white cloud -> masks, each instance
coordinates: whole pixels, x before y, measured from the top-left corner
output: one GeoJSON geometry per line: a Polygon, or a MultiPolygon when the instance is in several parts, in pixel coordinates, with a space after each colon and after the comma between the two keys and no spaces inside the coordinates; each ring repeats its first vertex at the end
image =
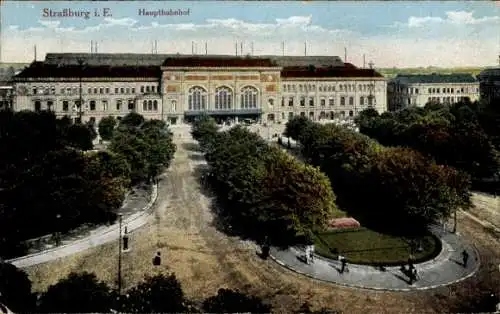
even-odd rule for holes
{"type": "Polygon", "coordinates": [[[39,23],[44,26],[48,28],[52,28],[52,29],[56,28],[60,25],[60,21],[56,20],[39,20],[39,23]]]}
{"type": "Polygon", "coordinates": [[[257,23],[233,18],[223,19],[208,19],[201,23],[161,23],[156,20],[147,25],[142,25],[136,20],[131,18],[115,19],[108,18],[95,25],[89,25],[83,28],[63,27],[56,21],[49,23],[41,23],[40,27],[23,30],[15,26],[7,27],[2,34],[2,55],[5,61],[30,61],[32,57],[32,46],[37,44],[39,55],[49,52],[89,52],[90,40],[98,40],[99,52],[125,52],[150,53],[152,40],[158,40],[159,53],[191,53],[191,42],[195,41],[198,53],[205,53],[205,43],[208,43],[208,52],[216,54],[235,54],[235,41],[243,42],[243,54],[250,53],[253,41],[255,54],[282,54],[281,42],[285,41],[285,54],[290,55],[303,55],[306,41],[308,55],[321,55],[344,56],[344,46],[348,51],[348,61],[358,65],[362,65],[364,53],[367,61],[373,60],[376,66],[382,67],[403,66],[430,66],[488,65],[496,61],[500,36],[494,27],[477,27],[473,26],[483,23],[498,23],[498,17],[474,17],[473,12],[448,12],[442,17],[410,17],[404,24],[404,29],[402,23],[380,36],[362,34],[346,29],[336,29],[314,24],[312,16],[293,16],[264,23],[257,23]]]}
{"type": "Polygon", "coordinates": [[[443,22],[443,19],[438,17],[430,17],[432,16],[424,17],[417,17],[411,16],[408,20],[408,27],[412,28],[413,27],[421,27],[429,24],[430,23],[439,23],[443,22]]]}
{"type": "Polygon", "coordinates": [[[491,23],[500,23],[500,17],[496,16],[487,16],[479,18],[475,18],[473,11],[469,12],[465,11],[449,11],[445,12],[446,18],[430,16],[419,17],[415,16],[410,16],[407,21],[403,23],[397,21],[393,26],[397,27],[420,28],[427,26],[431,26],[439,24],[442,25],[453,25],[457,26],[472,25],[477,25],[491,23]]]}

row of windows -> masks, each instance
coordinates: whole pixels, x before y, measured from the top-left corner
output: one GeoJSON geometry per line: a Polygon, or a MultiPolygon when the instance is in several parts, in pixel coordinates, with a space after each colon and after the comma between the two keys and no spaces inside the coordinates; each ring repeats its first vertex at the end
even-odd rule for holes
{"type": "MultiPolygon", "coordinates": [[[[188,110],[205,110],[208,106],[208,94],[207,90],[200,86],[196,86],[189,89],[188,94],[188,110]]],[[[234,105],[233,102],[234,96],[232,90],[226,87],[220,87],[216,89],[215,96],[215,109],[232,109],[234,105]]],[[[258,92],[256,88],[248,86],[241,89],[240,98],[240,107],[244,109],[257,108],[258,96],[257,98],[258,92]]]]}
{"type": "MultiPolygon", "coordinates": [[[[337,117],[344,118],[347,116],[352,117],[354,116],[354,111],[350,110],[352,111],[345,112],[347,111],[340,111],[337,113],[333,112],[335,111],[324,112],[326,111],[321,111],[318,118],[321,120],[324,119],[328,119],[332,120],[337,117]]],[[[294,112],[288,112],[288,118],[289,120],[298,115],[305,117],[306,116],[306,112],[300,112],[300,114],[294,114],[294,112]]],[[[311,120],[314,120],[315,114],[314,112],[309,112],[309,115],[308,115],[311,120]]],[[[285,114],[283,111],[282,115],[282,119],[285,119],[285,114]]]]}
{"type": "MultiPolygon", "coordinates": [[[[56,95],[56,87],[34,87],[32,91],[32,95],[56,95]]],[[[96,87],[87,89],[87,94],[109,94],[113,90],[108,87],[96,87]]],[[[123,87],[117,88],[117,86],[114,90],[114,94],[136,94],[136,87],[123,87]]],[[[67,87],[60,89],[60,94],[65,95],[77,95],[80,93],[80,89],[76,87],[67,87]]],[[[152,93],[159,92],[158,86],[150,85],[146,86],[140,86],[140,93],[152,93]]]]}
{"type": "MultiPolygon", "coordinates": [[[[367,105],[372,106],[373,104],[374,97],[366,96],[360,96],[359,101],[359,105],[367,105]]],[[[346,97],[348,102],[348,105],[353,106],[354,104],[354,97],[347,97],[342,96],[340,99],[340,105],[345,107],[346,103],[346,97]]],[[[281,105],[283,108],[287,102],[289,107],[294,106],[294,97],[289,97],[287,101],[285,97],[282,97],[281,105]]],[[[306,104],[306,97],[301,97],[299,101],[300,106],[304,107],[306,104]]],[[[330,97],[328,100],[328,106],[335,106],[335,99],[330,97]]],[[[311,107],[315,105],[313,97],[309,97],[307,102],[311,107]]],[[[320,106],[326,106],[326,98],[320,98],[320,106]]]]}
{"type": "MultiPolygon", "coordinates": [[[[443,89],[437,88],[429,88],[428,91],[429,94],[440,93],[455,93],[455,89],[453,88],[441,88],[443,89]]],[[[456,93],[474,93],[474,89],[476,93],[479,93],[479,88],[466,88],[462,87],[456,89],[456,93]]]]}
{"type": "MultiPolygon", "coordinates": [[[[316,84],[300,84],[296,85],[290,84],[283,84],[283,91],[288,92],[316,92],[316,84]]],[[[353,91],[374,91],[374,84],[358,84],[356,90],[356,84],[338,84],[339,91],[346,91],[344,92],[353,91]]],[[[319,92],[332,92],[336,91],[336,85],[331,84],[327,85],[321,84],[318,87],[319,92]]]]}
{"type": "MultiPolygon", "coordinates": [[[[449,96],[445,97],[428,97],[428,102],[440,103],[451,104],[455,103],[455,97],[452,97],[449,96]]],[[[469,99],[469,97],[456,97],[456,100],[457,102],[464,101],[467,99],[469,99]]]]}
{"type": "MultiPolygon", "coordinates": [[[[158,111],[158,100],[143,100],[143,111],[158,111]]],[[[136,110],[136,104],[133,99],[129,99],[127,102],[127,110],[136,110]]],[[[109,111],[109,102],[106,100],[101,100],[101,111],[109,111]]],[[[97,111],[97,102],[94,100],[90,100],[88,108],[91,111],[97,111]]],[[[70,101],[62,101],[62,111],[66,112],[70,110],[70,101]]],[[[34,102],[34,108],[36,112],[42,110],[42,102],[38,100],[34,102]]],[[[120,111],[122,107],[124,100],[117,100],[115,104],[115,110],[120,111]]],[[[47,109],[52,110],[55,101],[47,100],[47,109]]],[[[73,103],[74,108],[79,108],[79,100],[75,100],[73,103]]]]}

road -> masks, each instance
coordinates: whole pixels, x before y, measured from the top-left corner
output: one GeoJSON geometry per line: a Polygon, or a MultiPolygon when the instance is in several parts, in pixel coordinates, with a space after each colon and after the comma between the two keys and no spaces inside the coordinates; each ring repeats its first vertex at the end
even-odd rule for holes
{"type": "MultiPolygon", "coordinates": [[[[171,166],[160,183],[158,200],[154,207],[154,216],[150,223],[132,234],[130,240],[131,251],[123,255],[123,282],[125,288],[133,286],[146,275],[173,272],[179,280],[187,297],[197,301],[215,294],[220,287],[237,289],[260,296],[270,301],[277,312],[288,313],[299,308],[306,301],[310,302],[314,309],[324,307],[340,310],[346,313],[376,313],[383,309],[385,313],[438,313],[446,311],[448,305],[442,300],[441,292],[417,292],[405,294],[397,293],[360,291],[315,281],[287,270],[272,261],[264,261],[257,257],[255,244],[228,236],[217,230],[214,223],[214,215],[211,210],[212,198],[201,190],[197,177],[204,166],[203,156],[196,151],[197,145],[189,134],[189,129],[180,127],[172,127],[178,148],[171,166]],[[162,265],[158,267],[152,266],[151,260],[158,250],[162,252],[162,265]],[[428,304],[437,304],[432,308],[428,304]]],[[[116,283],[117,265],[117,246],[111,243],[48,263],[27,268],[35,290],[42,291],[72,271],[86,271],[93,272],[101,279],[112,285],[116,283]]]]}

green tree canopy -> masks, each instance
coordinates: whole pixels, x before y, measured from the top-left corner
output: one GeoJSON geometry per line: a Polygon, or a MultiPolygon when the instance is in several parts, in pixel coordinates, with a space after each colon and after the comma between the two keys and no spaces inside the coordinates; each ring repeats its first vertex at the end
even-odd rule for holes
{"type": "Polygon", "coordinates": [[[2,303],[15,313],[25,313],[34,311],[36,296],[31,292],[32,285],[26,273],[9,263],[0,262],[0,302],[2,303]]]}
{"type": "Polygon", "coordinates": [[[101,119],[98,125],[98,129],[100,137],[104,140],[107,141],[111,140],[113,136],[113,132],[117,124],[117,123],[116,119],[112,116],[108,116],[101,119]]]}
{"type": "Polygon", "coordinates": [[[115,305],[117,295],[104,283],[99,281],[94,274],[84,272],[80,274],[72,273],[66,278],[60,280],[57,284],[50,286],[46,292],[42,296],[40,302],[39,311],[45,313],[97,313],[95,312],[108,313],[115,305]]]}
{"type": "Polygon", "coordinates": [[[203,311],[210,313],[271,313],[271,306],[263,303],[261,298],[254,296],[249,296],[238,291],[234,291],[230,289],[219,289],[217,295],[207,298],[203,303],[203,311]]]}
{"type": "Polygon", "coordinates": [[[135,287],[127,291],[127,299],[123,302],[125,302],[123,311],[131,313],[181,313],[186,310],[184,294],[181,285],[174,274],[166,275],[161,274],[151,277],[147,277],[135,287]]]}

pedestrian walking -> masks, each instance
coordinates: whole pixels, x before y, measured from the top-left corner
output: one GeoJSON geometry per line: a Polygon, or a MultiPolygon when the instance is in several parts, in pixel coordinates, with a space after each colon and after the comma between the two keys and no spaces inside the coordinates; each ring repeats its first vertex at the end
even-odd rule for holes
{"type": "Polygon", "coordinates": [[[153,259],[153,265],[156,266],[160,266],[161,264],[161,253],[158,251],[156,255],[153,259]]]}
{"type": "Polygon", "coordinates": [[[414,268],[414,261],[415,259],[413,255],[411,254],[410,253],[408,260],[408,271],[411,272],[414,268]]]}
{"type": "Polygon", "coordinates": [[[345,257],[341,256],[339,256],[339,259],[341,263],[341,268],[340,272],[341,274],[345,272],[346,271],[347,261],[345,257]]]}
{"type": "Polygon", "coordinates": [[[463,266],[464,268],[467,267],[467,264],[469,256],[468,252],[465,250],[463,250],[462,254],[463,266]]]}
{"type": "Polygon", "coordinates": [[[310,247],[310,260],[313,264],[314,262],[314,252],[315,248],[313,243],[310,247]]]}
{"type": "Polygon", "coordinates": [[[305,248],[305,256],[306,264],[310,264],[310,247],[308,244],[305,248]]]}

